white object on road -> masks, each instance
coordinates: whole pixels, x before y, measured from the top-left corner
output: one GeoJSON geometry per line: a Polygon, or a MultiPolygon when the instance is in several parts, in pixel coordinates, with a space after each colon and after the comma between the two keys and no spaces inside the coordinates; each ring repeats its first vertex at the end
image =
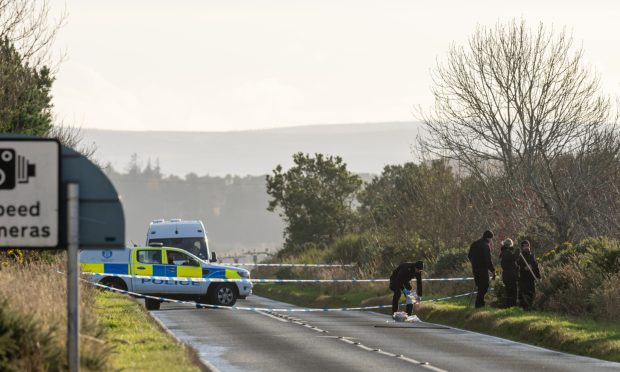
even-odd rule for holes
{"type": "Polygon", "coordinates": [[[416,315],[408,316],[406,312],[397,312],[393,314],[393,319],[397,322],[407,322],[412,323],[417,322],[421,322],[421,321],[416,315]]]}
{"type": "Polygon", "coordinates": [[[397,322],[404,322],[408,317],[407,313],[403,312],[395,312],[393,315],[393,319],[397,322]]]}

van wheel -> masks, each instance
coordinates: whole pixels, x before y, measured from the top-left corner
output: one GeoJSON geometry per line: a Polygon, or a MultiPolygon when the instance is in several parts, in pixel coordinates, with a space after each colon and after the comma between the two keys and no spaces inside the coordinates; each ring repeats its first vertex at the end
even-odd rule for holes
{"type": "Polygon", "coordinates": [[[235,286],[229,283],[223,283],[216,286],[214,290],[210,291],[209,295],[210,303],[215,305],[226,306],[233,306],[237,299],[238,295],[235,286]]]}
{"type": "Polygon", "coordinates": [[[161,302],[158,300],[149,298],[145,298],[145,306],[147,310],[159,310],[160,308],[161,302]]]}

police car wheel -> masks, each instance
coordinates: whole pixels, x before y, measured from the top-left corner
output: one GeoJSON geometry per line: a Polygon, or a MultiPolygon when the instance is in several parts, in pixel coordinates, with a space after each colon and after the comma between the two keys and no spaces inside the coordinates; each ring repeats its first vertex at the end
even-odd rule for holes
{"type": "Polygon", "coordinates": [[[234,286],[228,283],[224,283],[219,285],[212,293],[212,303],[216,305],[225,306],[232,306],[236,303],[237,295],[234,286]]]}
{"type": "Polygon", "coordinates": [[[105,278],[99,282],[103,285],[114,288],[123,290],[127,291],[127,286],[125,282],[121,279],[116,277],[107,277],[109,278],[105,278]]]}
{"type": "Polygon", "coordinates": [[[160,308],[161,302],[158,300],[149,298],[145,298],[145,306],[147,310],[159,310],[160,308]]]}

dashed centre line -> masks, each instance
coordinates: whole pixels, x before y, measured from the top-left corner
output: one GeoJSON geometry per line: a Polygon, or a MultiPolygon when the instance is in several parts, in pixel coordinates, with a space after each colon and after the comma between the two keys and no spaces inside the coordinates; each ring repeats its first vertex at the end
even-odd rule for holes
{"type": "MultiPolygon", "coordinates": [[[[341,336],[319,336],[317,337],[332,338],[337,339],[348,344],[352,345],[369,352],[374,352],[389,357],[397,358],[402,361],[417,365],[424,368],[437,372],[448,372],[448,371],[434,366],[427,362],[422,362],[406,356],[389,352],[376,348],[374,348],[364,345],[357,341],[352,341],[356,338],[341,336]]],[[[329,333],[327,330],[323,330],[299,319],[285,314],[280,314],[275,312],[257,311],[258,313],[283,322],[288,322],[299,325],[317,332],[324,333],[329,333]]]]}

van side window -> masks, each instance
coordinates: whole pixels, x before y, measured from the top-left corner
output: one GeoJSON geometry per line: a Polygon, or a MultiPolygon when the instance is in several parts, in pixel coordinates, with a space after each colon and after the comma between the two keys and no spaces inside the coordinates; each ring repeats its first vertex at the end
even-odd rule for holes
{"type": "Polygon", "coordinates": [[[138,250],[137,253],[137,261],[141,263],[148,264],[162,264],[162,255],[161,250],[138,250]]]}

